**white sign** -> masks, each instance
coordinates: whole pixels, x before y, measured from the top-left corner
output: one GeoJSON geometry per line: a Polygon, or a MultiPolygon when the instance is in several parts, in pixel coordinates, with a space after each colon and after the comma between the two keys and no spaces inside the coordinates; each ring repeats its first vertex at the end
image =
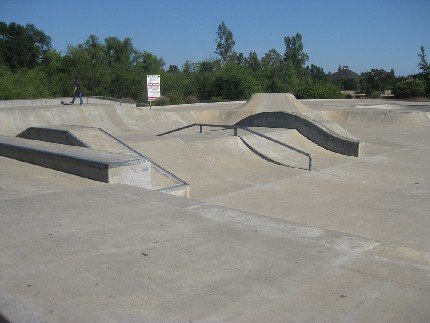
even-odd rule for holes
{"type": "Polygon", "coordinates": [[[153,101],[161,97],[160,90],[160,75],[147,75],[147,85],[148,101],[153,101]]]}

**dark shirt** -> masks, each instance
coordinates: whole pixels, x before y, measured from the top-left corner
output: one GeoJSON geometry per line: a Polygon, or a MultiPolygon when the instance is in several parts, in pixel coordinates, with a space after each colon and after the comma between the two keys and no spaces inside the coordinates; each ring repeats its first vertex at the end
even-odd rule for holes
{"type": "Polygon", "coordinates": [[[81,92],[81,82],[79,81],[75,81],[74,87],[75,85],[76,89],[76,92],[81,92]]]}

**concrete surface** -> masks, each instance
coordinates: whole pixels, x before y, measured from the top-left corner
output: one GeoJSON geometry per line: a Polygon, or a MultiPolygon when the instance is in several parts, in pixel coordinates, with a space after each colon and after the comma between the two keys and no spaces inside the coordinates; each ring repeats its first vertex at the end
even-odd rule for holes
{"type": "MultiPolygon", "coordinates": [[[[0,133],[14,136],[31,126],[74,124],[106,128],[128,144],[189,183],[192,199],[186,199],[125,185],[105,184],[6,158],[0,156],[0,314],[11,321],[251,321],[426,322],[430,320],[430,165],[430,103],[386,100],[321,100],[317,101],[300,101],[302,111],[335,123],[359,140],[366,142],[366,154],[360,157],[345,156],[331,152],[308,140],[295,130],[255,128],[266,135],[309,152],[314,158],[314,172],[300,169],[306,161],[296,154],[247,133],[238,133],[253,147],[290,168],[273,164],[252,153],[231,130],[205,128],[201,135],[195,128],[158,138],[156,134],[195,122],[224,124],[238,121],[251,113],[243,109],[243,103],[216,104],[158,107],[153,110],[102,105],[64,107],[0,108],[0,133]]],[[[263,109],[290,108],[278,97],[265,102],[263,109]]]]}

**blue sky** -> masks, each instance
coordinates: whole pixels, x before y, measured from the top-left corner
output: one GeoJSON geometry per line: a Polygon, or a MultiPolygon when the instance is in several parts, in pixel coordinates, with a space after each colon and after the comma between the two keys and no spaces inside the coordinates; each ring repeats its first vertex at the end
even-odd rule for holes
{"type": "Polygon", "coordinates": [[[357,0],[353,1],[307,0],[300,1],[252,0],[162,0],[142,1],[126,0],[119,1],[109,0],[0,0],[0,20],[5,22],[32,23],[51,37],[54,48],[64,52],[68,44],[76,45],[85,41],[91,33],[103,40],[106,36],[115,36],[121,39],[131,37],[136,48],[148,51],[165,60],[167,66],[173,64],[180,66],[187,60],[197,61],[214,57],[216,29],[223,20],[233,33],[236,43],[235,50],[246,55],[254,49],[260,57],[271,48],[284,52],[283,37],[300,32],[303,36],[304,48],[311,59],[307,62],[323,67],[325,71],[336,72],[338,65],[349,65],[352,70],[361,72],[375,68],[394,69],[397,75],[417,73],[418,55],[421,44],[425,47],[430,60],[430,0],[357,0]]]}

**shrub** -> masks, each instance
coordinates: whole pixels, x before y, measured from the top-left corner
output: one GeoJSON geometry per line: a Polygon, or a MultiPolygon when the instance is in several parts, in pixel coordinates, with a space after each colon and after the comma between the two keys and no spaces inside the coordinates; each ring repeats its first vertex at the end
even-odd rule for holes
{"type": "Polygon", "coordinates": [[[161,97],[154,101],[152,101],[151,105],[156,106],[162,106],[169,105],[170,103],[170,102],[169,98],[165,96],[161,96],[161,97]]]}
{"type": "Polygon", "coordinates": [[[380,98],[382,94],[382,92],[380,91],[374,91],[371,93],[371,97],[374,98],[380,98]]]}
{"type": "Polygon", "coordinates": [[[302,86],[304,87],[299,88],[295,94],[298,100],[299,99],[312,99],[317,98],[317,93],[315,87],[308,85],[302,86]]]}
{"type": "Polygon", "coordinates": [[[193,104],[198,103],[198,101],[197,97],[193,96],[194,95],[190,95],[185,98],[185,102],[188,104],[193,104]]]}
{"type": "Polygon", "coordinates": [[[222,97],[213,96],[212,98],[211,96],[210,102],[214,103],[218,102],[222,102],[224,101],[222,97]]]}
{"type": "Polygon", "coordinates": [[[121,100],[122,102],[127,103],[135,103],[135,100],[133,98],[129,97],[122,97],[121,100]]]}
{"type": "Polygon", "coordinates": [[[342,95],[340,90],[336,85],[326,82],[321,82],[316,86],[317,98],[322,99],[338,99],[342,98],[342,95]]]}
{"type": "Polygon", "coordinates": [[[423,82],[418,80],[409,79],[407,80],[401,81],[394,86],[393,90],[393,94],[398,98],[410,98],[424,96],[425,94],[425,88],[423,82]]]}
{"type": "Polygon", "coordinates": [[[51,97],[51,94],[46,76],[44,74],[39,68],[31,69],[21,69],[14,73],[10,72],[7,68],[3,67],[0,70],[0,100],[23,99],[46,98],[51,97]]]}
{"type": "Polygon", "coordinates": [[[295,94],[298,99],[330,99],[343,98],[339,88],[335,85],[327,82],[308,82],[299,87],[295,94]]]}
{"type": "Polygon", "coordinates": [[[167,96],[170,102],[170,104],[174,105],[181,104],[185,103],[183,94],[181,92],[174,90],[167,93],[167,96]]]}

